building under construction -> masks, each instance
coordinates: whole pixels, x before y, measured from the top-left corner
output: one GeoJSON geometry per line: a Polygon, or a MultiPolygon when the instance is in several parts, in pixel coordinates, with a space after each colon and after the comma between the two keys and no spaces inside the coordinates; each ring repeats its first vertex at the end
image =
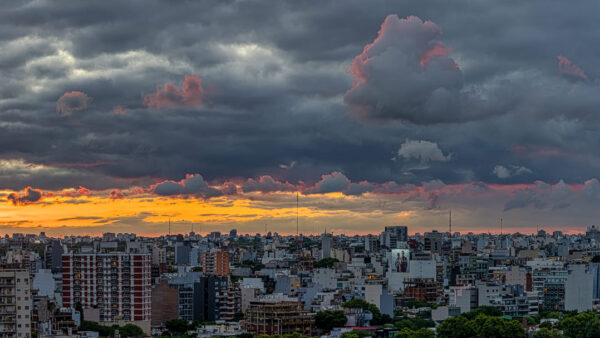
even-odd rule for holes
{"type": "Polygon", "coordinates": [[[413,298],[417,301],[428,302],[435,302],[437,298],[438,294],[438,284],[435,279],[431,278],[406,278],[404,281],[404,296],[413,298]]]}
{"type": "Polygon", "coordinates": [[[281,335],[294,333],[296,332],[308,336],[312,336],[314,323],[313,315],[308,311],[304,310],[304,306],[303,302],[286,300],[287,301],[275,300],[267,300],[251,301],[248,309],[245,314],[245,329],[252,334],[261,335],[281,335]]]}

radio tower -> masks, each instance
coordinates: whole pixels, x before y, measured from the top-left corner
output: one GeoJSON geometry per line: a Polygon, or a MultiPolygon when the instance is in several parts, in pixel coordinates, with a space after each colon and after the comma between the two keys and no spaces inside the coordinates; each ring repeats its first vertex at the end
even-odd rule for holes
{"type": "Polygon", "coordinates": [[[449,231],[451,237],[452,235],[452,230],[451,215],[451,210],[449,210],[449,231]]]}
{"type": "Polygon", "coordinates": [[[297,237],[299,233],[299,192],[297,192],[297,223],[296,221],[297,229],[297,237]]]}

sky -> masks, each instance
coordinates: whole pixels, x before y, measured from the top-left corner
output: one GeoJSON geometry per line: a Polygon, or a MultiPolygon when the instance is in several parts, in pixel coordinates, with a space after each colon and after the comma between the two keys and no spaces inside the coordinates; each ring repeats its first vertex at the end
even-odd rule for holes
{"type": "Polygon", "coordinates": [[[448,214],[451,209],[453,231],[499,233],[502,218],[503,231],[535,232],[537,228],[579,233],[600,218],[600,112],[600,47],[599,2],[583,0],[574,5],[563,1],[358,1],[206,1],[174,3],[167,1],[105,1],[28,1],[0,2],[0,233],[45,231],[48,235],[97,234],[108,231],[155,235],[167,233],[170,218],[172,232],[202,232],[219,231],[296,233],[296,222],[301,233],[376,234],[388,225],[407,225],[410,233],[448,229],[448,214]]]}

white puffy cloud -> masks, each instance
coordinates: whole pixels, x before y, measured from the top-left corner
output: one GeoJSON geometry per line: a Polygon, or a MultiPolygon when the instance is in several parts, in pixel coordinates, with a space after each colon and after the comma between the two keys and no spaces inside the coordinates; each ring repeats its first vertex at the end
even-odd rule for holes
{"type": "Polygon", "coordinates": [[[436,143],[428,141],[420,140],[406,140],[401,146],[398,151],[398,155],[406,160],[418,160],[422,162],[428,162],[432,161],[443,162],[450,160],[451,155],[444,155],[442,151],[436,143]]]}
{"type": "Polygon", "coordinates": [[[533,173],[531,169],[521,166],[511,165],[507,167],[502,165],[496,165],[492,171],[498,178],[502,179],[509,178],[515,176],[529,174],[533,173]]]}

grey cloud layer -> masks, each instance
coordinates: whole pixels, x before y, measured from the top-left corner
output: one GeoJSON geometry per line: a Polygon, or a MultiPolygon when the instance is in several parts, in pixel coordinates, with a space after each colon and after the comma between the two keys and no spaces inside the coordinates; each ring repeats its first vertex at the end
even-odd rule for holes
{"type": "MultiPolygon", "coordinates": [[[[446,183],[481,181],[489,183],[581,182],[598,176],[600,139],[597,108],[600,104],[598,73],[600,24],[595,17],[599,5],[593,1],[572,4],[537,1],[514,3],[493,1],[475,2],[465,0],[456,2],[322,2],[316,7],[313,2],[220,1],[189,3],[180,6],[158,1],[85,3],[41,1],[0,5],[0,148],[1,159],[44,166],[48,170],[25,171],[23,176],[0,175],[0,189],[90,187],[104,190],[171,179],[173,184],[161,188],[165,195],[179,194],[188,187],[181,182],[191,173],[201,173],[206,181],[224,183],[230,178],[250,179],[242,190],[281,189],[278,182],[316,184],[320,189],[354,195],[374,189],[368,184],[394,181],[401,184],[440,180],[446,183]],[[367,68],[369,77],[364,88],[351,93],[353,76],[348,72],[353,60],[375,39],[383,21],[391,13],[403,18],[413,15],[432,22],[439,30],[424,36],[418,26],[393,29],[367,68]],[[171,83],[182,92],[169,100],[178,104],[144,104],[144,98],[171,83]],[[193,107],[183,89],[187,74],[200,76],[202,88],[193,107]],[[374,122],[356,118],[344,101],[376,107],[374,122]],[[446,55],[433,53],[424,70],[414,71],[426,51],[439,47],[437,40],[447,47],[446,55]],[[559,69],[558,55],[564,55],[575,67],[559,69]],[[585,77],[565,74],[565,69],[584,71],[585,77]],[[321,177],[332,172],[343,173],[343,177],[321,177]],[[64,93],[82,92],[61,101],[64,93]],[[268,182],[262,175],[269,175],[279,181],[268,182]],[[407,144],[408,139],[428,142],[407,144]]],[[[525,191],[515,204],[536,205],[536,196],[525,191]]],[[[219,194],[198,183],[193,193],[205,197],[219,194]]],[[[18,169],[4,166],[4,173],[18,169]]]]}

